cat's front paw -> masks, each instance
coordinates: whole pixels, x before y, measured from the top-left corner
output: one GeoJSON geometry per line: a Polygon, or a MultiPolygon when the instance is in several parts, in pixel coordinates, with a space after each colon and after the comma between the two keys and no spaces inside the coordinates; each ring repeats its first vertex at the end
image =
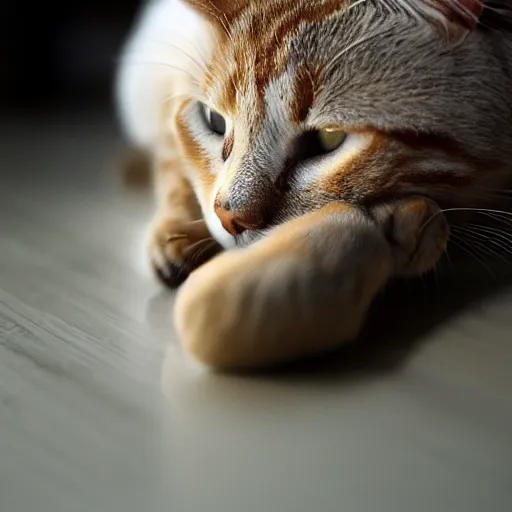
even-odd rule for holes
{"type": "Polygon", "coordinates": [[[166,285],[172,288],[176,288],[184,282],[190,273],[221,251],[221,247],[211,236],[203,220],[191,221],[184,221],[176,218],[165,216],[157,216],[150,229],[149,246],[149,257],[152,266],[160,280],[166,285]]]}
{"type": "Polygon", "coordinates": [[[416,277],[426,273],[436,266],[446,249],[450,233],[449,225],[442,211],[436,203],[425,198],[417,197],[403,200],[379,206],[373,210],[373,214],[377,221],[382,224],[393,251],[395,263],[395,274],[400,277],[416,277]]]}
{"type": "Polygon", "coordinates": [[[318,211],[293,220],[278,227],[262,240],[245,249],[225,252],[193,273],[180,291],[175,302],[174,317],[176,329],[185,350],[195,359],[208,366],[223,369],[259,368],[273,366],[332,350],[357,336],[369,306],[375,295],[387,281],[393,268],[392,252],[380,229],[359,209],[339,203],[333,203],[318,211]]]}

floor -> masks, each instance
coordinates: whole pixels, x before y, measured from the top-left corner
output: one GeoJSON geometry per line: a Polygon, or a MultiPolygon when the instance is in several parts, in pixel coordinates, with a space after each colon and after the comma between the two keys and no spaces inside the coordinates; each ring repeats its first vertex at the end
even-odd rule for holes
{"type": "Polygon", "coordinates": [[[313,512],[400,512],[511,511],[512,505],[512,287],[508,266],[488,263],[489,268],[469,262],[420,283],[404,283],[386,292],[374,309],[361,342],[332,360],[268,376],[225,376],[209,374],[195,367],[181,353],[169,318],[174,296],[160,287],[140,265],[142,229],[152,213],[149,195],[124,190],[115,171],[115,154],[121,143],[111,121],[94,111],[83,114],[64,113],[0,123],[0,511],[5,512],[203,512],[313,512]]]}

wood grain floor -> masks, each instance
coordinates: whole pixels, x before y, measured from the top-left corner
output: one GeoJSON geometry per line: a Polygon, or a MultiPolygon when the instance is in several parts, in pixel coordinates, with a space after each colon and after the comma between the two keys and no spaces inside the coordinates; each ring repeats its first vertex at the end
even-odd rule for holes
{"type": "Polygon", "coordinates": [[[391,289],[376,306],[361,344],[311,368],[296,368],[281,375],[248,378],[212,375],[195,368],[179,351],[170,320],[173,295],[162,290],[140,266],[141,232],[151,213],[150,197],[122,190],[112,167],[119,140],[107,117],[94,112],[3,122],[0,127],[0,491],[1,512],[202,512],[372,511],[503,512],[512,510],[512,291],[507,266],[491,268],[496,277],[473,265],[435,280],[391,289]]]}

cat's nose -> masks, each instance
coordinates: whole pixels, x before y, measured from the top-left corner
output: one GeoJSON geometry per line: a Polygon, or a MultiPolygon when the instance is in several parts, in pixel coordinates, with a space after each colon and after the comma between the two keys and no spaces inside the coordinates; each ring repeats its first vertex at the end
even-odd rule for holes
{"type": "Polygon", "coordinates": [[[227,232],[234,236],[242,234],[244,231],[257,228],[260,223],[250,215],[242,213],[232,209],[228,203],[222,205],[217,203],[215,206],[215,212],[221,222],[222,225],[227,232]]]}

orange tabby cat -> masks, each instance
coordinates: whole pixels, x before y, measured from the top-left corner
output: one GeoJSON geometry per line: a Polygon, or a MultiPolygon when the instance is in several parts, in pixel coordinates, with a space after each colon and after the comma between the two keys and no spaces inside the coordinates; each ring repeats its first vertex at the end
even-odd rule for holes
{"type": "Polygon", "coordinates": [[[187,347],[206,363],[232,366],[266,364],[323,350],[356,335],[372,298],[389,278],[404,271],[395,261],[397,240],[407,240],[402,250],[422,264],[410,266],[408,275],[425,272],[440,258],[447,234],[442,214],[437,216],[430,229],[421,230],[426,214],[436,211],[431,201],[398,199],[425,195],[442,205],[468,207],[488,201],[487,190],[499,188],[512,173],[512,44],[509,1],[445,0],[155,0],[149,3],[125,49],[118,82],[119,113],[132,144],[149,151],[154,161],[157,209],[150,233],[149,251],[153,267],[166,283],[174,287],[223,248],[229,250],[200,269],[178,298],[176,322],[187,347]]]}

